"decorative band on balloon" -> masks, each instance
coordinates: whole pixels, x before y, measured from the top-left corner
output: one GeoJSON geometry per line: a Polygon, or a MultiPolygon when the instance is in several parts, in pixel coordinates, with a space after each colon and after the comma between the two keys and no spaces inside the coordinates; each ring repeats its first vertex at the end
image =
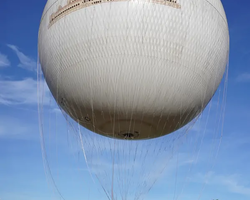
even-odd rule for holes
{"type": "Polygon", "coordinates": [[[102,3],[116,2],[129,1],[133,2],[135,1],[139,1],[158,4],[174,7],[173,8],[179,9],[181,8],[180,4],[177,3],[177,0],[68,0],[68,1],[67,5],[63,7],[61,6],[59,6],[57,11],[50,16],[50,19],[48,28],[49,28],[56,22],[60,19],[69,14],[80,9],[94,5],[102,3]]]}

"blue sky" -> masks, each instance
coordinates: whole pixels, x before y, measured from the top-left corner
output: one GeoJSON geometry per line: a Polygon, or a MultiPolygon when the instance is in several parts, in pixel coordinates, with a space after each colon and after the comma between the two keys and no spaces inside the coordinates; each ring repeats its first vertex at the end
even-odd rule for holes
{"type": "MultiPolygon", "coordinates": [[[[37,51],[37,36],[40,19],[46,0],[37,1],[31,0],[21,1],[15,0],[13,1],[1,1],[0,6],[0,137],[0,200],[29,200],[60,199],[60,195],[56,192],[49,176],[45,175],[40,142],[37,103],[37,88],[36,73],[37,51]]],[[[171,161],[171,165],[166,170],[150,192],[145,196],[146,200],[156,199],[161,200],[175,199],[188,200],[194,199],[209,200],[213,199],[228,200],[250,200],[250,137],[249,133],[250,129],[250,42],[249,38],[250,32],[250,15],[249,10],[250,4],[249,0],[222,0],[227,15],[230,33],[230,53],[227,102],[224,124],[224,130],[219,153],[216,160],[210,159],[209,150],[212,143],[208,133],[201,140],[200,153],[195,152],[194,157],[186,158],[185,150],[192,149],[192,145],[185,144],[171,161]],[[187,182],[182,191],[183,181],[186,176],[188,162],[194,163],[191,171],[187,182]],[[195,156],[200,156],[194,164],[195,156]]],[[[106,199],[99,185],[92,182],[80,150],[74,146],[75,142],[67,131],[67,127],[56,107],[50,115],[56,122],[50,134],[46,136],[48,158],[55,182],[63,197],[68,200],[89,199],[106,199]]],[[[206,133],[215,131],[213,126],[216,122],[210,120],[205,129],[205,116],[194,126],[193,136],[183,143],[188,143],[206,129],[206,133]]],[[[45,90],[45,106],[51,107],[52,101],[45,90]]],[[[218,145],[220,141],[217,137],[216,144],[218,145]]],[[[212,103],[217,101],[215,96],[212,103]]]]}

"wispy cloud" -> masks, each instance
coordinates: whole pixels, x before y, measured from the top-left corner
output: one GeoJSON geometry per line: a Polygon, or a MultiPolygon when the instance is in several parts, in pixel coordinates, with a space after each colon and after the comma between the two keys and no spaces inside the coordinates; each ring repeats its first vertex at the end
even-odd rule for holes
{"type": "Polygon", "coordinates": [[[27,119],[24,119],[16,117],[12,117],[0,116],[0,122],[1,120],[0,129],[0,138],[23,139],[29,139],[26,137],[24,137],[24,135],[28,135],[31,136],[36,129],[35,125],[27,124],[27,119]]]}
{"type": "Polygon", "coordinates": [[[241,180],[239,180],[239,178],[237,176],[233,175],[234,176],[230,175],[232,176],[222,177],[224,176],[219,176],[218,178],[221,183],[229,189],[229,191],[233,192],[234,193],[250,196],[250,187],[245,186],[241,180]]]}
{"type": "Polygon", "coordinates": [[[199,183],[199,181],[204,182],[205,179],[206,181],[206,183],[212,185],[219,186],[223,187],[229,191],[229,192],[247,196],[250,196],[250,189],[249,184],[247,184],[243,181],[242,177],[237,174],[225,175],[220,175],[211,171],[205,175],[203,174],[198,174],[195,179],[197,179],[199,183]]]}
{"type": "MultiPolygon", "coordinates": [[[[0,80],[0,104],[11,105],[19,105],[23,104],[28,105],[33,105],[37,104],[38,99],[37,96],[37,81],[31,78],[25,78],[27,79],[19,80],[0,80]]],[[[42,91],[44,95],[43,104],[49,104],[50,99],[49,96],[49,90],[46,84],[44,83],[40,83],[45,85],[44,86],[44,91],[42,91]]]]}
{"type": "Polygon", "coordinates": [[[0,52],[0,67],[5,67],[10,66],[10,60],[9,62],[8,57],[0,52]]]}
{"type": "Polygon", "coordinates": [[[20,63],[19,62],[18,67],[24,68],[24,69],[32,71],[36,71],[36,68],[37,64],[35,60],[30,57],[29,57],[19,50],[17,46],[9,44],[7,46],[14,51],[19,59],[20,63]]]}
{"type": "Polygon", "coordinates": [[[248,73],[243,73],[237,76],[236,81],[239,82],[250,82],[250,72],[248,73]]]}

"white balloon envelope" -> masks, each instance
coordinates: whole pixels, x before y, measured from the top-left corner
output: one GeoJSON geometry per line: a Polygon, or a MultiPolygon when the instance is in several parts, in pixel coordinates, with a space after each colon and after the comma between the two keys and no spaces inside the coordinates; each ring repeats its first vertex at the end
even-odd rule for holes
{"type": "Polygon", "coordinates": [[[229,39],[227,20],[220,0],[102,0],[48,0],[41,21],[39,32],[39,56],[42,69],[47,83],[54,97],[61,108],[76,121],[88,129],[99,134],[110,137],[124,139],[146,139],[153,138],[168,134],[182,127],[198,115],[205,107],[213,96],[223,76],[228,61],[229,39]]]}

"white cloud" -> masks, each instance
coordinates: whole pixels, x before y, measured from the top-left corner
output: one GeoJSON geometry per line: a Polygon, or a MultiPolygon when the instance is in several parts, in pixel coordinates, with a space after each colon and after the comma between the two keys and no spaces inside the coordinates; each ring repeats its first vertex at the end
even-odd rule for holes
{"type": "Polygon", "coordinates": [[[10,60],[9,62],[8,57],[0,52],[0,67],[5,67],[10,66],[10,60]]]}
{"type": "Polygon", "coordinates": [[[236,79],[237,82],[250,82],[250,73],[243,73],[239,75],[238,76],[236,79]]]}
{"type": "Polygon", "coordinates": [[[32,71],[36,71],[37,65],[36,61],[33,59],[29,57],[19,50],[17,46],[9,44],[7,46],[10,48],[15,52],[19,59],[20,63],[19,62],[18,67],[24,68],[24,69],[32,71]]]}
{"type": "MultiPolygon", "coordinates": [[[[38,100],[37,91],[37,81],[31,78],[25,78],[27,79],[19,80],[0,80],[0,104],[9,105],[19,105],[23,104],[28,105],[33,105],[37,104],[38,100]]],[[[43,104],[49,104],[50,100],[49,94],[49,90],[47,86],[44,82],[41,82],[41,84],[44,84],[44,91],[40,91],[43,95],[43,104]]]]}

